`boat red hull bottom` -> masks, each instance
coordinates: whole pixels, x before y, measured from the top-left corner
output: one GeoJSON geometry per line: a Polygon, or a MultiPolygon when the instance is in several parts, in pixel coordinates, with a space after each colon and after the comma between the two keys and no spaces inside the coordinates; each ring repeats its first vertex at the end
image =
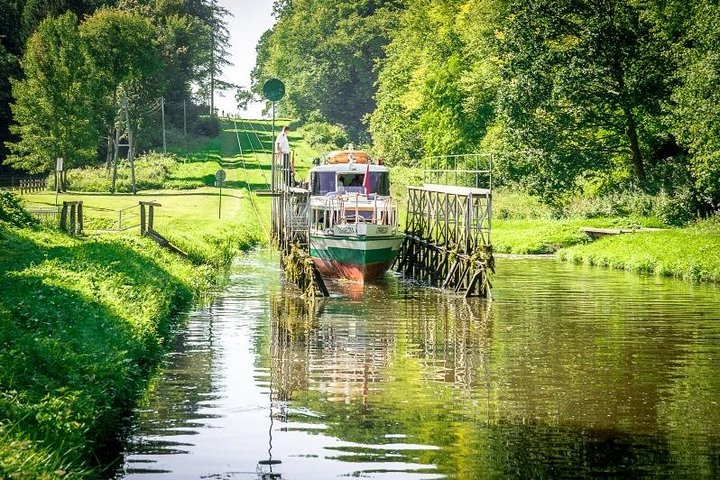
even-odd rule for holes
{"type": "Polygon", "coordinates": [[[392,261],[388,261],[362,264],[354,264],[325,260],[318,258],[313,258],[313,261],[322,275],[332,277],[344,278],[353,281],[362,283],[367,282],[371,282],[380,278],[392,265],[392,261]]]}

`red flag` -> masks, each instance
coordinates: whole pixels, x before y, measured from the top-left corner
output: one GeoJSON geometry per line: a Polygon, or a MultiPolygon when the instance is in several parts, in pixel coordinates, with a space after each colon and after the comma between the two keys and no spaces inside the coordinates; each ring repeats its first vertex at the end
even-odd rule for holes
{"type": "Polygon", "coordinates": [[[368,162],[364,178],[363,183],[364,190],[366,195],[370,193],[370,162],[368,162]]]}

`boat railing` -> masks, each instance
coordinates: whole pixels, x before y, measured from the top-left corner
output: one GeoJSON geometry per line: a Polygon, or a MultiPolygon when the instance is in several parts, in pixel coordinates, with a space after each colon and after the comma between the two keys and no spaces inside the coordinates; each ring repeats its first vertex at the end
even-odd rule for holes
{"type": "Polygon", "coordinates": [[[311,217],[310,225],[315,229],[326,230],[340,224],[368,224],[397,226],[397,204],[392,197],[387,196],[356,194],[340,195],[323,198],[313,204],[310,213],[311,217]]]}

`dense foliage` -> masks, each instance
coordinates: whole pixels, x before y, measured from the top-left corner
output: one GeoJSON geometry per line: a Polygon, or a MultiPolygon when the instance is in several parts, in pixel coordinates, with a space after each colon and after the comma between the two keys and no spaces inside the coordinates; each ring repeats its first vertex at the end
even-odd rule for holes
{"type": "Polygon", "coordinates": [[[307,120],[315,111],[331,124],[341,125],[354,141],[369,140],[363,124],[364,116],[371,113],[376,106],[373,98],[377,76],[374,66],[377,59],[384,56],[383,48],[394,28],[401,1],[353,0],[336,2],[327,0],[276,1],[277,23],[271,32],[262,37],[257,47],[257,66],[253,73],[255,89],[259,94],[265,80],[271,77],[281,77],[286,84],[287,96],[279,105],[281,115],[307,120]]]}
{"type": "Polygon", "coordinates": [[[267,77],[278,76],[287,82],[289,95],[281,104],[282,112],[307,122],[312,111],[324,121],[346,127],[351,141],[371,136],[375,150],[390,163],[415,164],[426,157],[473,152],[493,153],[498,181],[522,187],[558,206],[571,194],[599,195],[641,190],[653,194],[662,193],[668,197],[668,216],[681,223],[696,214],[706,215],[720,206],[720,112],[718,98],[720,28],[717,24],[718,6],[707,0],[676,2],[621,0],[542,0],[534,2],[511,0],[414,0],[379,2],[364,0],[288,0],[275,2],[277,23],[259,42],[257,64],[254,74],[256,92],[267,77]]]}
{"type": "Polygon", "coordinates": [[[51,169],[57,157],[64,157],[66,168],[92,163],[104,154],[108,168],[118,165],[120,157],[127,157],[132,165],[136,152],[162,143],[161,135],[146,132],[161,131],[161,106],[165,112],[166,130],[202,134],[207,122],[199,121],[200,115],[212,111],[212,91],[229,86],[219,78],[228,63],[226,56],[229,36],[226,25],[228,12],[213,0],[59,0],[1,0],[0,17],[0,163],[33,172],[43,172],[51,169]]]}

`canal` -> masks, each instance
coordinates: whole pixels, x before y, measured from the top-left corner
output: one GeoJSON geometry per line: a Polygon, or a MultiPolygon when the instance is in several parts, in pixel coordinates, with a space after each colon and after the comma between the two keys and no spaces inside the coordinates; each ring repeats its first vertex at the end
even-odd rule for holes
{"type": "Polygon", "coordinates": [[[389,274],[385,284],[359,289],[351,284],[331,284],[332,298],[306,303],[282,288],[277,259],[263,252],[244,257],[213,304],[190,313],[136,414],[114,479],[253,479],[258,478],[313,479],[348,477],[387,479],[483,478],[672,477],[715,478],[720,477],[720,290],[717,286],[699,285],[602,269],[576,266],[551,259],[498,259],[492,301],[461,299],[441,291],[417,287],[389,274]]]}

